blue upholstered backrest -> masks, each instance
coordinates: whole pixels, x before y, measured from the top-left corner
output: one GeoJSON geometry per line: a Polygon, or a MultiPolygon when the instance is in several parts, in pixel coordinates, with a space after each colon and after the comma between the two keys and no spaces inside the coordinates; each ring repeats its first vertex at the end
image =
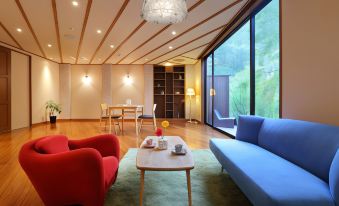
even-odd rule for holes
{"type": "Polygon", "coordinates": [[[261,127],[262,124],[265,119],[261,117],[255,116],[239,116],[238,123],[237,131],[236,135],[236,139],[254,144],[258,144],[258,135],[260,131],[261,127]]]}
{"type": "Polygon", "coordinates": [[[336,154],[332,162],[330,170],[329,179],[329,184],[331,193],[334,198],[336,205],[339,205],[339,150],[337,150],[336,154]]]}
{"type": "Polygon", "coordinates": [[[296,120],[280,119],[265,119],[262,125],[258,137],[258,145],[290,161],[322,179],[327,182],[329,181],[329,172],[331,164],[339,146],[339,127],[332,126],[316,123],[296,120]]]}

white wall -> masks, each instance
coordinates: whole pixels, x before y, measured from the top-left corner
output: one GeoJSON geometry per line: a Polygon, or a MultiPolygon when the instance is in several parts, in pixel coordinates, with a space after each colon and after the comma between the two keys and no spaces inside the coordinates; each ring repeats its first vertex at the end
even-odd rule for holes
{"type": "Polygon", "coordinates": [[[32,56],[32,72],[31,76],[32,90],[32,124],[48,121],[50,119],[46,113],[45,108],[45,103],[50,100],[57,102],[59,102],[59,64],[52,62],[36,56],[32,56]]]}
{"type": "MultiPolygon", "coordinates": [[[[191,100],[192,108],[192,119],[196,120],[201,121],[201,62],[199,61],[194,65],[186,65],[185,68],[185,94],[188,87],[189,88],[193,88],[195,91],[196,95],[192,97],[192,102],[191,100]]],[[[189,117],[189,96],[185,95],[185,107],[186,111],[185,115],[187,120],[189,117]]]]}
{"type": "Polygon", "coordinates": [[[102,96],[102,69],[100,65],[91,65],[93,66],[85,65],[72,65],[71,68],[71,119],[98,119],[100,116],[100,107],[102,96]],[[84,84],[83,79],[86,74],[87,74],[92,81],[88,84],[84,84]]]}
{"type": "Polygon", "coordinates": [[[153,82],[154,84],[153,77],[153,65],[144,65],[144,105],[144,114],[146,114],[151,115],[152,113],[154,101],[154,97],[153,82]]]}
{"type": "Polygon", "coordinates": [[[29,56],[25,55],[12,51],[11,54],[11,129],[17,129],[29,126],[30,120],[29,111],[30,113],[29,102],[29,56]]]}
{"type": "Polygon", "coordinates": [[[282,1],[282,95],[282,117],[289,118],[306,120],[331,124],[339,125],[339,60],[338,56],[339,40],[339,26],[338,22],[339,16],[339,0],[326,0],[326,2],[318,0],[303,0],[291,1],[282,1]]]}
{"type": "Polygon", "coordinates": [[[71,117],[71,65],[69,64],[60,64],[59,67],[59,85],[60,83],[59,96],[60,102],[62,109],[62,111],[59,117],[61,119],[70,119],[71,117]]]}

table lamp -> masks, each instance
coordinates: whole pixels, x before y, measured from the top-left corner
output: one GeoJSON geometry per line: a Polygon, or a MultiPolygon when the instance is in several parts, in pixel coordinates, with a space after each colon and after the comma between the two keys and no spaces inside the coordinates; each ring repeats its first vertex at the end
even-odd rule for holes
{"type": "Polygon", "coordinates": [[[192,88],[187,88],[186,93],[187,96],[188,94],[189,98],[189,121],[187,122],[192,123],[197,123],[196,121],[192,121],[191,108],[191,104],[192,96],[196,95],[195,94],[195,90],[192,88]]]}

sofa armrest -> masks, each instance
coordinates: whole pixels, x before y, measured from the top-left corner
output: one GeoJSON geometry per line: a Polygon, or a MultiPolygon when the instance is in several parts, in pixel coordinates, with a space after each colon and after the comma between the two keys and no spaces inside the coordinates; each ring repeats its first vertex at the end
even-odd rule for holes
{"type": "Polygon", "coordinates": [[[241,115],[239,118],[237,128],[236,139],[258,145],[258,137],[263,121],[264,123],[264,118],[256,116],[246,116],[241,115]]]}
{"type": "Polygon", "coordinates": [[[90,148],[86,148],[70,151],[53,154],[43,154],[28,152],[26,148],[23,148],[19,155],[19,159],[20,163],[23,168],[46,205],[60,205],[68,203],[71,204],[78,204],[91,205],[103,203],[105,193],[104,180],[104,173],[102,157],[97,150],[90,148]]]}
{"type": "Polygon", "coordinates": [[[329,184],[331,193],[337,205],[339,204],[339,149],[338,149],[333,160],[330,168],[329,179],[329,184]]]}
{"type": "Polygon", "coordinates": [[[69,140],[69,145],[70,149],[89,148],[93,148],[99,151],[102,157],[113,156],[115,156],[119,161],[119,156],[120,150],[119,141],[117,137],[113,135],[109,134],[104,134],[106,135],[100,135],[93,137],[85,139],[79,140],[69,140]]]}

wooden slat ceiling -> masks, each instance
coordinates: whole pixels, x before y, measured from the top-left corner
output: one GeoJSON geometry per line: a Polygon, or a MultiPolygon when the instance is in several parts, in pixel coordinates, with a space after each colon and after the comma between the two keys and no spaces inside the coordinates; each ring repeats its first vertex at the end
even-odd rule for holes
{"type": "Polygon", "coordinates": [[[194,64],[200,54],[230,21],[246,4],[247,0],[187,0],[188,16],[182,23],[171,25],[165,25],[149,23],[143,20],[140,15],[142,0],[60,0],[1,0],[0,15],[0,42],[52,60],[59,63],[82,64],[157,64],[161,63],[184,64],[194,64]],[[74,2],[78,2],[78,6],[73,6],[74,2]],[[171,33],[175,31],[175,36],[171,33]]]}

